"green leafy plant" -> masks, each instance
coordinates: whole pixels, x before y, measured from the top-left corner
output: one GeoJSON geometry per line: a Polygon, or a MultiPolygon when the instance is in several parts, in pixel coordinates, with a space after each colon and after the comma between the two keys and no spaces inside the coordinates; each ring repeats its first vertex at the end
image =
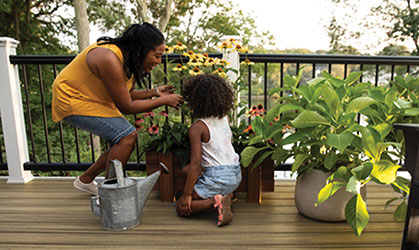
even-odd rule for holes
{"type": "Polygon", "coordinates": [[[284,87],[270,90],[270,96],[281,91],[287,94],[262,117],[256,117],[251,124],[255,134],[241,154],[241,162],[246,167],[256,157],[258,162],[270,157],[277,162],[283,163],[290,158],[294,159],[291,170],[299,175],[312,169],[318,169],[332,173],[318,195],[318,205],[332,196],[338,190],[343,188],[354,195],[346,204],[345,215],[348,223],[359,237],[369,220],[367,206],[360,193],[361,187],[372,181],[377,183],[390,185],[401,196],[389,201],[385,207],[396,200],[402,200],[395,212],[395,219],[402,220],[406,212],[406,197],[409,192],[409,181],[396,175],[400,166],[396,162],[402,158],[402,142],[392,126],[395,121],[408,120],[418,112],[417,93],[412,93],[417,89],[418,83],[410,77],[396,78],[397,83],[390,87],[376,87],[369,82],[358,82],[362,72],[353,72],[345,79],[336,78],[326,72],[304,85],[299,84],[302,74],[301,69],[297,76],[285,76],[284,87]],[[409,93],[403,89],[408,83],[411,88],[409,93]],[[406,94],[415,101],[406,99],[406,94]],[[279,121],[274,119],[281,115],[279,121]]]}

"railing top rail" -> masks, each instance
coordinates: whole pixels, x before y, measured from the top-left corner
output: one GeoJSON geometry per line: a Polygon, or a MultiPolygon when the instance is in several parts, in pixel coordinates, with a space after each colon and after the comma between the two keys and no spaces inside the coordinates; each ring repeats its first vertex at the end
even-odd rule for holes
{"type": "Polygon", "coordinates": [[[307,63],[330,64],[375,64],[398,65],[419,65],[419,56],[375,56],[353,55],[325,55],[303,54],[241,54],[240,57],[241,62],[247,58],[253,62],[259,62],[282,63],[280,62],[289,63],[307,63]]]}
{"type": "MultiPolygon", "coordinates": [[[[374,56],[352,55],[325,55],[303,54],[250,54],[240,54],[240,61],[243,61],[247,58],[253,62],[282,63],[306,63],[329,64],[370,64],[393,65],[419,65],[419,56],[374,56]]],[[[75,55],[18,55],[16,56],[10,56],[10,62],[13,64],[68,64],[74,59],[75,55]]],[[[185,57],[179,58],[179,54],[168,54],[167,59],[169,62],[176,63],[189,60],[185,57]]],[[[208,56],[221,58],[223,54],[219,53],[213,53],[208,56]]],[[[166,55],[163,55],[162,60],[166,60],[166,55]]]]}
{"type": "MultiPolygon", "coordinates": [[[[15,55],[10,57],[10,62],[13,64],[68,64],[74,59],[76,55],[15,55]]],[[[182,61],[188,61],[187,57],[180,58],[178,54],[168,54],[167,57],[164,54],[162,57],[162,61],[168,60],[170,62],[177,63],[182,61]]],[[[209,54],[210,57],[222,58],[222,53],[215,53],[213,54],[209,54]]]]}

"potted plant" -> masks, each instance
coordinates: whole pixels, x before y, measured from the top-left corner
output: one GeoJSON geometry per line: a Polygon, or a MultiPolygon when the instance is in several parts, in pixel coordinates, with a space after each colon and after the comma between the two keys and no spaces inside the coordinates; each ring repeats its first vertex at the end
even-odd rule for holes
{"type": "MultiPolygon", "coordinates": [[[[172,201],[176,192],[183,189],[184,178],[181,174],[181,168],[186,165],[189,158],[189,149],[188,128],[192,121],[187,105],[182,105],[181,112],[174,112],[160,113],[158,116],[153,113],[148,113],[138,118],[136,123],[140,130],[140,139],[143,143],[142,149],[146,155],[147,174],[151,174],[158,169],[158,165],[160,161],[165,162],[171,173],[163,178],[167,178],[157,183],[155,189],[156,190],[160,189],[162,201],[172,201]]],[[[228,71],[239,72],[227,67],[228,63],[225,60],[211,57],[205,53],[202,54],[187,50],[183,44],[178,43],[174,46],[166,48],[166,54],[175,52],[179,54],[180,63],[177,63],[175,67],[169,67],[168,73],[161,72],[168,82],[173,82],[176,88],[177,93],[181,93],[181,83],[183,77],[210,72],[219,75],[228,79],[228,71]]],[[[243,177],[242,182],[237,192],[248,192],[248,202],[260,202],[262,190],[267,191],[274,191],[274,168],[272,160],[267,159],[263,167],[256,171],[247,170],[242,168],[243,177]]],[[[247,112],[246,103],[238,98],[240,91],[246,89],[246,82],[240,77],[232,83],[236,96],[234,107],[232,111],[229,115],[232,133],[233,133],[233,145],[239,154],[248,142],[249,134],[245,132],[247,125],[241,118],[247,112]]],[[[238,42],[233,39],[228,39],[219,46],[228,53],[235,51],[247,54],[247,49],[241,46],[238,42]]],[[[248,65],[253,64],[248,59],[241,64],[248,65]]]]}
{"type": "MultiPolygon", "coordinates": [[[[250,140],[249,145],[242,151],[242,165],[248,164],[256,157],[258,162],[268,157],[278,162],[285,162],[288,158],[293,158],[292,172],[297,173],[296,198],[308,191],[298,192],[301,179],[313,181],[314,175],[323,176],[323,180],[314,203],[308,205],[310,211],[324,212],[322,205],[339,191],[348,195],[344,200],[343,213],[347,222],[359,237],[369,220],[369,216],[366,203],[362,194],[363,187],[370,181],[380,184],[391,185],[400,195],[401,202],[395,212],[395,219],[403,219],[406,208],[405,198],[409,191],[409,181],[395,174],[400,167],[396,162],[402,157],[400,140],[391,125],[398,119],[413,114],[406,112],[406,106],[412,107],[412,103],[403,98],[404,93],[400,93],[395,86],[389,88],[375,87],[370,82],[358,82],[362,72],[353,72],[344,80],[336,78],[326,72],[305,84],[299,84],[302,74],[301,69],[297,76],[288,76],[284,78],[284,87],[270,90],[271,96],[281,91],[287,94],[262,117],[257,117],[251,124],[256,135],[250,140]]],[[[300,204],[296,201],[297,208],[304,214],[306,210],[299,208],[300,204]]]]}

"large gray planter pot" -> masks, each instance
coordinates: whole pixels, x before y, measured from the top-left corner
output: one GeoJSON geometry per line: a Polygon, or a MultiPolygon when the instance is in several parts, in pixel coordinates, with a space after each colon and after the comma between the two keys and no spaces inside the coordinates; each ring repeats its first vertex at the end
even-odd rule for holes
{"type": "MultiPolygon", "coordinates": [[[[354,195],[350,193],[343,188],[337,191],[334,195],[324,202],[316,207],[315,204],[317,201],[318,194],[322,187],[326,184],[326,180],[333,172],[325,172],[315,169],[313,169],[304,173],[297,178],[295,190],[295,204],[299,212],[303,215],[310,218],[323,221],[336,222],[345,221],[345,208],[346,204],[354,195]]],[[[366,189],[364,185],[361,191],[365,200],[366,189]]]]}

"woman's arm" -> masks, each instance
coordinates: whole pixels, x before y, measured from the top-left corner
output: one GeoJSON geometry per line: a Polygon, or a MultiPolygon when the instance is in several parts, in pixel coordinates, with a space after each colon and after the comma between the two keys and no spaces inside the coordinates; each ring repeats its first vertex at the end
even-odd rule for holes
{"type": "Polygon", "coordinates": [[[131,98],[131,94],[125,83],[125,73],[122,65],[117,56],[110,50],[102,48],[95,48],[90,51],[87,56],[87,62],[91,71],[103,81],[108,92],[111,98],[117,107],[122,113],[129,114],[133,114],[147,111],[163,105],[168,105],[177,108],[179,104],[183,102],[181,95],[172,94],[153,99],[145,100],[134,100],[131,98]]]}
{"type": "Polygon", "coordinates": [[[165,95],[173,94],[174,92],[174,86],[172,85],[162,85],[151,89],[145,90],[138,90],[132,89],[130,93],[131,95],[132,100],[137,100],[146,99],[157,96],[158,97],[167,96],[165,95]]]}

